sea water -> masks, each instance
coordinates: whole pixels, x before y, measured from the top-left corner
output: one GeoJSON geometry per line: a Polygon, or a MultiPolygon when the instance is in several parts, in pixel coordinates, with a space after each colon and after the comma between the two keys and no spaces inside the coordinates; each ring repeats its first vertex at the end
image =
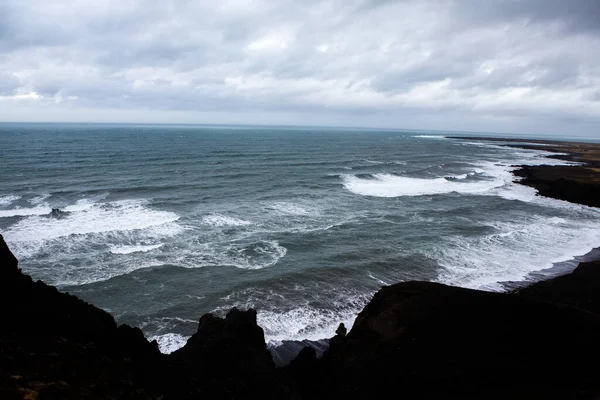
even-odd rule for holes
{"type": "Polygon", "coordinates": [[[207,311],[222,315],[232,307],[257,308],[259,322],[271,347],[285,340],[315,340],[333,336],[340,321],[349,326],[376,290],[385,285],[408,280],[423,280],[494,291],[505,291],[507,281],[524,281],[562,261],[587,253],[600,243],[600,212],[592,208],[537,196],[535,190],[512,182],[514,165],[563,164],[567,162],[546,157],[551,153],[500,146],[496,143],[450,139],[447,134],[384,130],[223,126],[13,125],[0,125],[0,230],[26,273],[80,297],[112,313],[118,321],[140,327],[148,337],[157,339],[164,353],[179,348],[196,329],[198,318],[207,311]]]}

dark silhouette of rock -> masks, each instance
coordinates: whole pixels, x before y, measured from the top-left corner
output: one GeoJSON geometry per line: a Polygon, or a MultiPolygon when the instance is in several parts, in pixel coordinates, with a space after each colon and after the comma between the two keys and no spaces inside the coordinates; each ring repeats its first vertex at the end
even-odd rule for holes
{"type": "Polygon", "coordinates": [[[521,296],[530,298],[541,301],[558,304],[563,306],[572,307],[592,313],[600,316],[600,261],[593,261],[589,262],[582,262],[578,266],[572,273],[544,281],[538,282],[517,292],[521,296]]]}
{"type": "Polygon", "coordinates": [[[263,330],[256,324],[256,311],[232,309],[223,319],[208,313],[201,317],[197,331],[183,348],[170,355],[160,355],[155,342],[149,343],[139,329],[117,324],[108,313],[21,273],[16,260],[0,236],[0,398],[75,399],[191,399],[200,398],[323,399],[395,397],[420,398],[460,397],[533,398],[594,398],[600,395],[599,367],[600,339],[600,263],[582,263],[573,273],[531,286],[514,293],[491,293],[424,282],[406,282],[382,288],[358,316],[350,332],[341,324],[321,359],[312,347],[305,347],[286,368],[276,368],[265,344],[263,330]]]}
{"type": "Polygon", "coordinates": [[[340,324],[336,330],[336,335],[341,338],[345,338],[346,334],[347,334],[347,330],[344,324],[342,323],[340,323],[340,324]]]}
{"type": "Polygon", "coordinates": [[[225,395],[234,398],[243,398],[253,393],[274,398],[281,398],[286,397],[286,388],[282,383],[283,379],[279,377],[270,353],[267,349],[262,328],[258,326],[256,320],[257,314],[254,309],[243,311],[234,308],[227,313],[226,318],[219,318],[211,314],[205,314],[200,318],[197,332],[190,338],[185,346],[171,354],[170,358],[177,362],[181,363],[196,376],[204,378],[202,391],[221,397],[225,395]]]}
{"type": "Polygon", "coordinates": [[[64,217],[64,216],[69,213],[63,211],[58,208],[52,208],[50,215],[51,217],[56,218],[60,218],[64,217]]]}
{"type": "Polygon", "coordinates": [[[21,273],[16,260],[0,235],[0,345],[0,398],[9,398],[18,393],[50,398],[102,398],[108,396],[138,398],[158,398],[159,394],[153,384],[145,384],[148,367],[160,357],[156,343],[149,343],[138,328],[118,327],[111,315],[73,296],[61,293],[55,288],[40,281],[35,282],[28,276],[21,273]]]}
{"type": "Polygon", "coordinates": [[[489,293],[424,282],[406,282],[382,288],[359,315],[345,341],[334,341],[322,359],[329,374],[327,387],[332,390],[324,396],[336,396],[379,397],[391,390],[410,396],[429,397],[462,396],[494,397],[585,396],[590,393],[599,393],[598,368],[589,368],[600,355],[600,318],[587,312],[512,294],[489,293]]]}

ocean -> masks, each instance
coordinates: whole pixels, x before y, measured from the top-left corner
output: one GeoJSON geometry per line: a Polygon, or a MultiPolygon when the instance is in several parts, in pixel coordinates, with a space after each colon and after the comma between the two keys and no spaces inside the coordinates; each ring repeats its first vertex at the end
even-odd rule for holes
{"type": "Polygon", "coordinates": [[[315,340],[332,337],[340,321],[350,327],[355,316],[381,286],[408,280],[423,280],[493,291],[505,291],[513,282],[525,282],[552,275],[561,262],[570,265],[600,243],[600,210],[538,196],[533,189],[513,183],[513,165],[568,164],[542,151],[517,149],[484,142],[451,139],[443,132],[287,127],[212,126],[0,124],[0,231],[27,273],[108,311],[120,322],[140,327],[149,338],[157,339],[163,352],[173,351],[195,332],[199,316],[210,311],[223,316],[231,307],[256,308],[269,345],[275,347],[286,340],[315,340]]]}

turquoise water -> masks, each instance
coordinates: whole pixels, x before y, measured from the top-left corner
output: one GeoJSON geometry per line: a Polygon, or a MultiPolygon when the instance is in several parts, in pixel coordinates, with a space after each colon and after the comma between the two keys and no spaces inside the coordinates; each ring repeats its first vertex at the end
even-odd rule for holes
{"type": "Polygon", "coordinates": [[[318,339],[332,336],[340,321],[350,325],[356,314],[380,286],[406,280],[426,280],[489,290],[504,290],[502,282],[528,279],[530,274],[585,253],[600,243],[600,213],[594,209],[536,196],[534,190],[512,183],[512,164],[561,164],[544,153],[445,138],[443,132],[379,131],[325,128],[74,125],[0,125],[0,229],[26,272],[112,312],[119,322],[140,326],[148,336],[158,338],[164,351],[173,350],[195,331],[198,317],[207,312],[223,313],[233,306],[257,308],[267,338],[274,346],[282,340],[318,339]]]}

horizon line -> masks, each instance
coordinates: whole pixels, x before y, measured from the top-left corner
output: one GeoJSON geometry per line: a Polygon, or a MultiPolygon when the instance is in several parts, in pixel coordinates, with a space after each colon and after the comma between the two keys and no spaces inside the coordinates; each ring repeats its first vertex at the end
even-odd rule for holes
{"type": "MultiPolygon", "coordinates": [[[[218,127],[250,127],[273,128],[307,128],[338,129],[385,131],[414,132],[418,133],[423,132],[445,133],[452,134],[456,133],[469,134],[501,135],[516,136],[514,135],[539,136],[546,136],[544,135],[523,132],[521,133],[496,132],[486,131],[466,131],[447,129],[449,130],[408,128],[371,127],[365,126],[323,125],[304,125],[282,124],[258,124],[228,123],[170,122],[109,122],[87,121],[88,122],[74,121],[0,121],[0,125],[17,124],[28,125],[125,125],[134,126],[138,125],[161,126],[195,126],[218,127]]],[[[556,136],[561,134],[555,134],[549,133],[548,136],[556,136]]]]}

